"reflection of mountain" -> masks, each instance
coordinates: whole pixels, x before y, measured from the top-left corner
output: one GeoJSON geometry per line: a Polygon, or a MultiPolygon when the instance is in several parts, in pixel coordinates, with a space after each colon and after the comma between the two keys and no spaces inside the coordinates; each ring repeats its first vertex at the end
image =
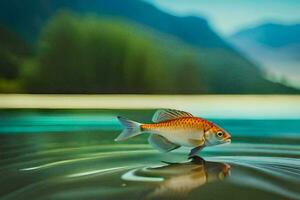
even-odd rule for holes
{"type": "Polygon", "coordinates": [[[253,59],[261,64],[268,71],[276,77],[272,78],[287,78],[290,83],[299,87],[300,87],[300,53],[300,24],[292,25],[270,24],[264,24],[259,26],[252,28],[242,30],[238,32],[231,36],[230,40],[247,55],[253,59]]]}
{"type": "Polygon", "coordinates": [[[229,174],[230,170],[230,165],[224,163],[212,162],[208,162],[199,157],[195,157],[192,162],[182,163],[170,163],[166,165],[159,167],[151,168],[147,168],[147,170],[137,171],[135,170],[133,174],[132,171],[130,171],[123,175],[122,179],[130,181],[156,182],[158,183],[154,190],[147,195],[145,199],[186,199],[187,197],[192,191],[205,185],[205,184],[217,181],[223,181],[225,177],[229,174]]]}
{"type": "MultiPolygon", "coordinates": [[[[42,29],[56,12],[61,9],[68,9],[80,14],[93,13],[98,16],[107,16],[120,17],[126,20],[135,22],[142,25],[146,31],[150,29],[154,30],[153,35],[157,39],[157,46],[161,47],[163,44],[171,55],[167,57],[163,54],[164,60],[175,60],[178,58],[186,57],[181,52],[184,47],[180,44],[187,44],[188,47],[195,47],[193,54],[199,56],[196,58],[186,58],[187,67],[179,73],[178,80],[183,87],[176,91],[177,86],[174,84],[172,89],[159,91],[161,93],[171,93],[175,91],[181,93],[294,93],[298,91],[280,84],[276,84],[264,79],[259,68],[239,54],[211,29],[209,25],[205,19],[197,17],[179,17],[168,14],[160,10],[148,3],[138,0],[116,0],[112,1],[106,0],[95,0],[87,2],[84,0],[30,0],[26,1],[18,0],[0,1],[0,21],[23,36],[28,41],[35,43],[42,29]],[[200,68],[201,75],[194,66],[200,68]],[[196,63],[190,61],[196,59],[196,63]],[[179,41],[182,43],[177,43],[173,41],[179,41]]],[[[157,90],[150,88],[151,91],[157,92],[157,90]]],[[[84,92],[94,92],[88,90],[84,92]]],[[[52,91],[50,92],[57,92],[58,90],[52,91]]],[[[104,91],[95,91],[99,93],[104,91]]],[[[141,91],[145,91],[143,87],[141,91]]]]}

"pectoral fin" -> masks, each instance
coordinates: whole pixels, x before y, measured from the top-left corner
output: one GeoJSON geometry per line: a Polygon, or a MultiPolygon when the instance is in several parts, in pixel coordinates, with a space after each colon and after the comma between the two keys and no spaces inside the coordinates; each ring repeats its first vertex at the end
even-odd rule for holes
{"type": "Polygon", "coordinates": [[[202,150],[205,146],[204,143],[205,145],[205,140],[203,139],[199,140],[195,139],[189,139],[189,141],[192,145],[197,146],[191,150],[189,154],[189,158],[191,158],[195,156],[196,156],[197,153],[202,150]]]}
{"type": "Polygon", "coordinates": [[[197,156],[195,155],[205,147],[203,146],[200,146],[193,148],[190,152],[188,156],[189,156],[189,159],[195,157],[193,156],[197,156]]]}
{"type": "Polygon", "coordinates": [[[204,145],[205,141],[204,139],[191,139],[187,140],[190,141],[188,142],[194,146],[200,146],[204,145]]]}
{"type": "Polygon", "coordinates": [[[168,140],[164,137],[156,134],[151,134],[148,139],[149,144],[150,144],[155,148],[162,152],[167,152],[171,151],[180,147],[180,146],[173,143],[168,140]]]}

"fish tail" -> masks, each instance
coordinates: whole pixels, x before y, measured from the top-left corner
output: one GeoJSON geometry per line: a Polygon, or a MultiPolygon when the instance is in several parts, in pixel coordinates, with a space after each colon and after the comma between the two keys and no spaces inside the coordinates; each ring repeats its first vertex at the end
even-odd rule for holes
{"type": "Polygon", "coordinates": [[[123,126],[124,128],[122,132],[115,140],[116,141],[121,141],[126,140],[132,137],[136,136],[140,134],[142,134],[141,125],[140,123],[133,121],[119,116],[117,117],[120,122],[123,126]]]}

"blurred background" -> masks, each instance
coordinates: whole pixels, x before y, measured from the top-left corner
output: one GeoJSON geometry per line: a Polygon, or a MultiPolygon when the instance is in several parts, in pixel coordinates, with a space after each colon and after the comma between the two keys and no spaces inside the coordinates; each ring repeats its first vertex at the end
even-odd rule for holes
{"type": "Polygon", "coordinates": [[[0,2],[0,93],[71,93],[80,94],[84,93],[99,94],[109,93],[162,94],[294,94],[300,92],[300,15],[299,10],[300,2],[295,0],[279,1],[264,0],[260,1],[191,0],[187,1],[179,0],[92,0],[88,1],[82,0],[5,0],[0,2]]]}
{"type": "Polygon", "coordinates": [[[300,199],[300,94],[300,71],[300,0],[71,0],[0,0],[0,186],[0,199],[11,200],[36,199],[74,200],[91,199],[197,199],[239,199],[244,198],[271,200],[300,199]],[[180,148],[169,153],[160,153],[148,144],[148,133],[123,142],[113,142],[123,129],[116,116],[120,116],[144,123],[151,123],[152,116],[158,108],[171,108],[186,111],[214,122],[232,135],[231,145],[205,148],[198,154],[206,161],[190,162],[186,159],[190,148],[180,148]]]}

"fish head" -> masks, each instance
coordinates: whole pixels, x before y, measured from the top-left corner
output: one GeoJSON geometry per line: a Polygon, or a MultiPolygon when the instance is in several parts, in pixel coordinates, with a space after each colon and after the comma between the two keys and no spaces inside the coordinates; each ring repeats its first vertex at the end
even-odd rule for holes
{"type": "Polygon", "coordinates": [[[228,132],[221,128],[216,125],[213,125],[210,129],[205,132],[205,136],[206,144],[208,146],[218,145],[221,144],[230,143],[231,141],[231,136],[228,132]]]}

